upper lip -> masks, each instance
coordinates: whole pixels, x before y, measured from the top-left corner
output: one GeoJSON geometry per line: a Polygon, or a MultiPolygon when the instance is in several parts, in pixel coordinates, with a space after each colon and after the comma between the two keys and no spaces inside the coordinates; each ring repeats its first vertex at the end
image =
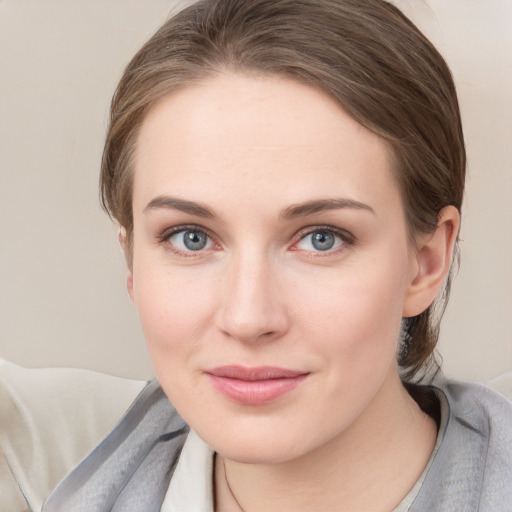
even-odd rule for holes
{"type": "Polygon", "coordinates": [[[247,367],[236,365],[231,365],[227,366],[221,366],[206,370],[205,373],[218,377],[242,380],[247,381],[258,381],[276,379],[292,378],[306,375],[308,372],[294,370],[277,367],[266,366],[256,367],[247,367]]]}

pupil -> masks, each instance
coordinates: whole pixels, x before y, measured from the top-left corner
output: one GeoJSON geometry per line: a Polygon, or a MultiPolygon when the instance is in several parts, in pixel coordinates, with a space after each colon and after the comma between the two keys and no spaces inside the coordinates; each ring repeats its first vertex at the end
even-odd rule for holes
{"type": "Polygon", "coordinates": [[[206,245],[207,241],[207,236],[203,233],[190,231],[186,231],[184,235],[184,245],[190,250],[195,251],[203,249],[206,245]]]}
{"type": "Polygon", "coordinates": [[[335,241],[333,235],[329,233],[323,232],[315,232],[312,236],[312,244],[314,248],[321,251],[325,251],[331,249],[333,246],[335,241]]]}

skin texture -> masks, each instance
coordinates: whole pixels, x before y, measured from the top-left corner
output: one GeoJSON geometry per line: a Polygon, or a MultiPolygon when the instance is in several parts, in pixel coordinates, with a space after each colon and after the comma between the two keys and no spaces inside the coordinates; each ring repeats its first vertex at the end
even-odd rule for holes
{"type": "Polygon", "coordinates": [[[134,222],[133,266],[128,275],[128,290],[139,312],[154,367],[162,387],[187,422],[218,453],[216,487],[218,511],[239,510],[225,484],[223,460],[233,491],[244,510],[340,510],[390,510],[404,497],[424,468],[436,439],[435,422],[421,412],[400,383],[396,361],[396,346],[402,317],[418,314],[430,304],[440,287],[450,264],[453,242],[459,226],[455,208],[444,209],[436,233],[419,237],[414,247],[409,243],[401,199],[392,171],[392,156],[384,141],[358,124],[321,92],[281,78],[238,75],[227,72],[169,95],[153,108],[142,127],[136,151],[133,200],[134,222]],[[271,366],[300,371],[308,374],[295,389],[263,405],[242,405],[217,392],[205,371],[224,365],[271,366]],[[209,235],[203,250],[190,251],[183,243],[183,232],[169,232],[179,226],[209,235]],[[311,231],[334,235],[334,248],[321,252],[313,245],[311,231]],[[320,200],[343,200],[333,209],[294,208],[320,200]]]}

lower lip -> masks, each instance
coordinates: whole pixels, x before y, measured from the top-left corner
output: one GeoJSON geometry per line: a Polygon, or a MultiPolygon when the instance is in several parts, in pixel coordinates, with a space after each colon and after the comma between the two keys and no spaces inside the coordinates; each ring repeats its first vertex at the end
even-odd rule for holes
{"type": "Polygon", "coordinates": [[[246,405],[261,405],[273,401],[295,389],[307,376],[307,374],[291,377],[252,381],[248,381],[218,376],[207,374],[214,388],[225,396],[238,403],[246,405]]]}

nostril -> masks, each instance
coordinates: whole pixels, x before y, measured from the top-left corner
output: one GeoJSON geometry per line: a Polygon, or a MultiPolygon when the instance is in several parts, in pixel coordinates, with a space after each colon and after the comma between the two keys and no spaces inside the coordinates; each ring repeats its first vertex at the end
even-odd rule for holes
{"type": "Polygon", "coordinates": [[[227,337],[236,340],[246,343],[250,343],[260,341],[270,341],[278,337],[279,337],[279,331],[274,329],[272,330],[266,330],[260,329],[255,325],[251,326],[245,325],[230,325],[221,329],[222,333],[227,337]]]}

